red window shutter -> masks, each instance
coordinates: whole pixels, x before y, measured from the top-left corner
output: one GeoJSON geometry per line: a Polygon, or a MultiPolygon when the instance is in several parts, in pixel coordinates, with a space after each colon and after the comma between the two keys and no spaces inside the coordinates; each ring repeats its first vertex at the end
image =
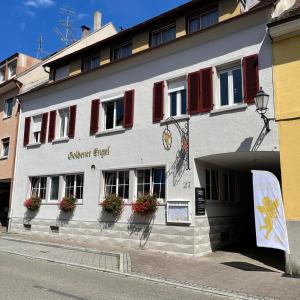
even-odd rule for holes
{"type": "Polygon", "coordinates": [[[98,99],[91,101],[91,109],[90,126],[90,134],[93,135],[97,133],[99,128],[99,105],[100,103],[99,99],[98,99]]]}
{"type": "Polygon", "coordinates": [[[25,118],[24,136],[24,138],[23,142],[24,146],[27,146],[29,143],[30,133],[31,117],[26,117],[28,118],[25,118]]]}
{"type": "Polygon", "coordinates": [[[77,107],[76,105],[70,107],[69,122],[68,137],[70,138],[74,138],[75,134],[76,119],[76,115],[77,107]]]}
{"type": "Polygon", "coordinates": [[[246,103],[254,103],[254,98],[257,93],[259,90],[259,78],[258,59],[258,55],[256,54],[244,58],[243,61],[243,71],[244,93],[244,98],[246,103]]]}
{"type": "Polygon", "coordinates": [[[154,84],[153,93],[153,123],[159,122],[163,119],[164,113],[164,82],[162,81],[163,82],[158,82],[154,84]]]}
{"type": "Polygon", "coordinates": [[[188,111],[190,115],[197,114],[200,110],[200,84],[200,80],[201,74],[199,71],[191,73],[188,76],[188,111]]]}
{"type": "Polygon", "coordinates": [[[48,113],[44,113],[42,117],[41,132],[40,141],[43,145],[46,141],[47,128],[48,122],[48,113]]]}
{"type": "Polygon", "coordinates": [[[129,128],[133,126],[134,112],[134,100],[135,92],[134,90],[130,90],[125,92],[124,105],[124,126],[125,128],[129,128]]]}
{"type": "Polygon", "coordinates": [[[48,142],[52,142],[55,138],[56,121],[56,111],[54,110],[55,111],[51,111],[50,114],[49,128],[48,137],[48,142]]]}
{"type": "Polygon", "coordinates": [[[200,91],[201,89],[200,100],[200,112],[207,112],[212,110],[213,106],[213,73],[212,68],[205,68],[207,69],[203,69],[200,71],[201,75],[200,76],[201,80],[200,91]]]}

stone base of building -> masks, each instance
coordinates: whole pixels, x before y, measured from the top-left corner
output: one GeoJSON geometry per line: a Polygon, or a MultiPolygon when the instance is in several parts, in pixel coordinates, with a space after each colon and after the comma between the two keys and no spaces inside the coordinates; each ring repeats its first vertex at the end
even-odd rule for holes
{"type": "Polygon", "coordinates": [[[287,228],[289,241],[290,249],[290,255],[286,255],[286,272],[291,275],[296,277],[300,277],[300,241],[299,237],[300,227],[300,221],[287,221],[287,228]]]}
{"type": "Polygon", "coordinates": [[[34,219],[30,221],[19,218],[12,218],[10,224],[10,232],[43,236],[51,236],[55,235],[64,239],[70,239],[85,242],[99,243],[99,245],[127,247],[138,249],[146,249],[184,255],[200,256],[236,242],[239,239],[241,230],[241,219],[237,217],[220,217],[212,218],[200,217],[195,220],[195,226],[176,226],[149,224],[145,223],[140,224],[134,223],[115,223],[91,222],[67,220],[56,220],[34,219]]]}

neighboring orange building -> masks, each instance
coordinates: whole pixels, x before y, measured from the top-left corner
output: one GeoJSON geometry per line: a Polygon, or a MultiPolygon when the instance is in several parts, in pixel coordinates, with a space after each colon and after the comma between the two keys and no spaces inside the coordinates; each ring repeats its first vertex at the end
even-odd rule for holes
{"type": "Polygon", "coordinates": [[[22,72],[28,69],[35,64],[39,62],[39,60],[21,53],[16,53],[0,63],[0,226],[6,226],[10,200],[11,188],[14,170],[14,165],[15,155],[19,113],[18,108],[19,106],[16,98],[22,85],[15,77],[22,72]]]}

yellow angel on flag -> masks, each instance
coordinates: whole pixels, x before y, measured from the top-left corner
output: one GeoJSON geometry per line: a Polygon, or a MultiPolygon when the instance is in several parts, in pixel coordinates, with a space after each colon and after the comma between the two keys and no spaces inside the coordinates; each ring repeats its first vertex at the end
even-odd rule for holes
{"type": "Polygon", "coordinates": [[[279,203],[278,204],[278,199],[276,199],[273,201],[269,198],[268,197],[264,197],[263,201],[263,206],[257,206],[257,208],[261,214],[265,215],[265,217],[264,219],[265,225],[259,226],[260,230],[266,229],[265,239],[269,239],[269,236],[273,229],[273,224],[274,222],[278,217],[277,211],[279,203]]]}
{"type": "Polygon", "coordinates": [[[262,247],[281,249],[288,253],[290,252],[289,247],[286,224],[281,191],[280,185],[276,176],[269,172],[265,171],[252,171],[253,175],[254,208],[255,216],[256,236],[257,246],[262,247]]]}

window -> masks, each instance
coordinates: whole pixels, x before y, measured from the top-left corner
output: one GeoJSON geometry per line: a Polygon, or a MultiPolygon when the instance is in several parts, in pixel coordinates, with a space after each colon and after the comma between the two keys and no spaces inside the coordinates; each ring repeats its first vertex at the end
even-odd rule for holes
{"type": "Polygon", "coordinates": [[[59,181],[60,177],[58,176],[52,176],[50,179],[50,201],[58,201],[59,199],[59,181]]]}
{"type": "Polygon", "coordinates": [[[83,64],[84,71],[88,71],[96,68],[100,66],[100,55],[95,55],[97,56],[91,56],[84,59],[84,66],[83,64]]]}
{"type": "Polygon", "coordinates": [[[68,108],[59,111],[59,130],[58,132],[59,136],[57,137],[62,138],[66,138],[68,136],[69,118],[69,110],[68,108]]]}
{"type": "Polygon", "coordinates": [[[37,117],[33,117],[33,143],[40,143],[41,127],[42,120],[42,116],[35,116],[37,117]]]}
{"type": "Polygon", "coordinates": [[[106,130],[110,129],[119,128],[123,126],[124,112],[124,98],[118,98],[117,100],[105,102],[103,105],[104,111],[104,129],[106,130]]]}
{"type": "Polygon", "coordinates": [[[172,81],[168,82],[168,97],[169,105],[168,103],[169,111],[169,115],[170,117],[174,117],[186,114],[187,112],[187,103],[186,86],[186,82],[185,78],[180,80],[172,81]]]}
{"type": "Polygon", "coordinates": [[[8,64],[8,79],[9,79],[16,75],[17,66],[17,62],[16,60],[8,64]]]}
{"type": "Polygon", "coordinates": [[[39,197],[44,200],[46,199],[47,180],[47,177],[32,177],[31,180],[31,196],[39,197]]]}
{"type": "Polygon", "coordinates": [[[219,75],[219,107],[220,107],[237,104],[243,102],[243,90],[242,75],[242,71],[241,66],[238,66],[233,68],[220,71],[219,72],[218,77],[219,75]]]}
{"type": "Polygon", "coordinates": [[[67,65],[56,69],[55,72],[55,80],[60,80],[68,77],[70,72],[70,67],[71,66],[67,65]]]}
{"type": "Polygon", "coordinates": [[[173,24],[166,27],[156,30],[151,33],[151,46],[153,47],[158,46],[162,44],[166,43],[175,39],[176,39],[176,26],[177,25],[173,24]]]}
{"type": "Polygon", "coordinates": [[[104,173],[105,181],[105,187],[104,192],[105,190],[105,195],[112,194],[116,194],[120,197],[125,200],[129,200],[129,171],[116,171],[112,172],[106,172],[104,173]]]}
{"type": "Polygon", "coordinates": [[[5,101],[5,103],[4,114],[5,118],[11,117],[13,112],[13,108],[14,100],[15,99],[11,98],[5,101]]]}
{"type": "Polygon", "coordinates": [[[234,202],[235,200],[236,190],[235,179],[235,175],[231,173],[226,173],[224,177],[225,185],[225,201],[228,202],[234,202]]]}
{"type": "Polygon", "coordinates": [[[9,153],[9,147],[10,139],[8,138],[4,138],[6,139],[2,139],[2,146],[1,157],[3,158],[7,158],[9,153]]]}
{"type": "Polygon", "coordinates": [[[68,197],[72,196],[76,198],[76,200],[82,200],[83,198],[84,177],[84,175],[82,174],[78,174],[76,175],[66,175],[65,178],[65,196],[68,197]]]}
{"type": "Polygon", "coordinates": [[[138,196],[146,194],[151,194],[155,195],[158,199],[165,199],[165,169],[163,168],[151,168],[153,169],[149,169],[139,170],[137,172],[137,192],[138,196]]]}
{"type": "Polygon", "coordinates": [[[211,169],[206,169],[206,198],[209,200],[219,200],[219,175],[217,170],[211,169]]]}
{"type": "Polygon", "coordinates": [[[195,16],[188,19],[188,32],[191,33],[195,32],[213,25],[217,23],[218,23],[218,18],[219,18],[217,9],[195,16]]]}
{"type": "Polygon", "coordinates": [[[132,45],[129,41],[128,43],[125,43],[117,47],[114,47],[112,51],[112,59],[113,61],[128,57],[128,56],[132,55],[132,45]]]}
{"type": "Polygon", "coordinates": [[[4,82],[5,80],[5,66],[1,67],[0,68],[0,83],[4,82]]]}

